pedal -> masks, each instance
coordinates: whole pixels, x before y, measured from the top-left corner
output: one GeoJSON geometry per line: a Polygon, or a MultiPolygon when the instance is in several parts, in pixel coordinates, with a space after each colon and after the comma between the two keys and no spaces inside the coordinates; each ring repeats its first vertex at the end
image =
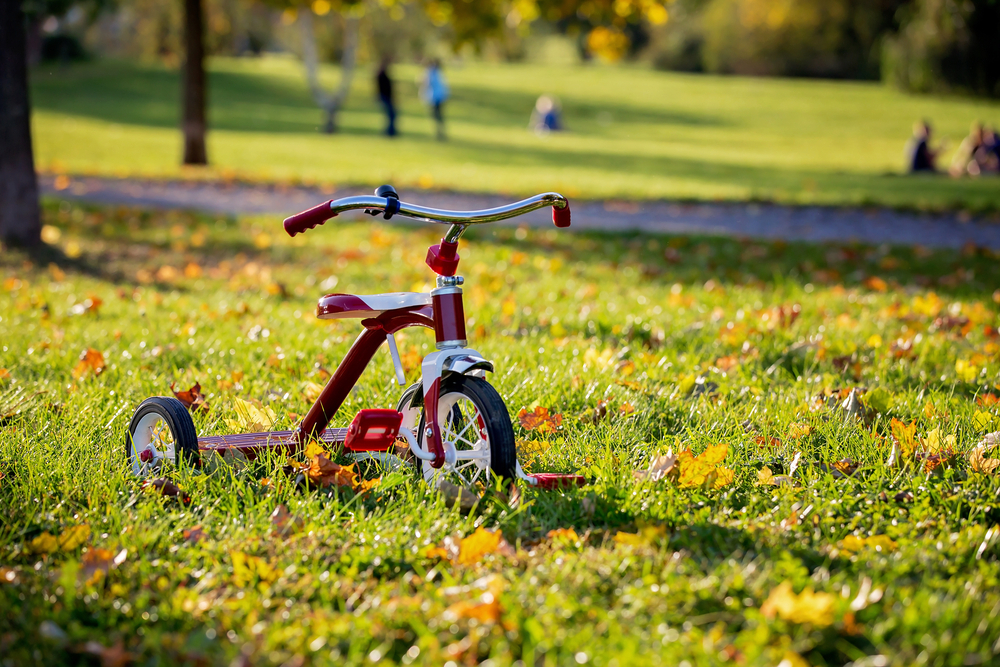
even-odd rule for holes
{"type": "Polygon", "coordinates": [[[365,451],[388,451],[393,445],[397,438],[403,417],[402,413],[389,409],[366,409],[358,412],[356,416],[348,428],[344,445],[345,449],[358,452],[365,451]]]}
{"type": "Polygon", "coordinates": [[[586,483],[586,478],[581,475],[546,473],[539,473],[537,474],[527,475],[535,489],[555,490],[574,487],[583,487],[586,483]]]}

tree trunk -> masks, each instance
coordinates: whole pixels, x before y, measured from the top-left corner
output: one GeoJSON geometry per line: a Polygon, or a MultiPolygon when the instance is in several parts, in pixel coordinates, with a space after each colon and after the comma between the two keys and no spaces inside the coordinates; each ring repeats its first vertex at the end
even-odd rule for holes
{"type": "Polygon", "coordinates": [[[184,148],[183,165],[203,165],[208,164],[205,137],[207,128],[206,117],[206,79],[204,67],[204,37],[202,0],[184,0],[185,14],[184,18],[185,24],[184,38],[185,46],[185,58],[183,74],[183,122],[184,148]]]}
{"type": "Polygon", "coordinates": [[[19,0],[0,0],[0,239],[9,243],[30,246],[40,243],[40,217],[37,180],[34,167],[30,126],[30,109],[26,57],[25,19],[19,0]]]}
{"type": "Polygon", "coordinates": [[[348,15],[344,17],[344,43],[341,60],[341,82],[335,94],[329,95],[324,91],[320,82],[318,69],[319,65],[312,20],[314,12],[308,7],[304,7],[300,10],[299,19],[302,32],[303,60],[306,72],[307,81],[316,104],[323,110],[325,117],[323,133],[334,133],[337,129],[337,115],[348,95],[355,67],[359,27],[358,17],[348,15]]]}

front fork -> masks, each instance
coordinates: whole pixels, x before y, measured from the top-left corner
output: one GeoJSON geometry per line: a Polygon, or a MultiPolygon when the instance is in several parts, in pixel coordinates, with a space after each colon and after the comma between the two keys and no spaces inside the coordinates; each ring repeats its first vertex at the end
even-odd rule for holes
{"type": "Polygon", "coordinates": [[[493,370],[493,364],[481,356],[477,351],[462,347],[444,349],[434,352],[425,357],[421,367],[425,416],[425,428],[423,436],[433,457],[430,462],[433,468],[440,468],[445,464],[446,460],[438,416],[438,407],[441,390],[441,381],[445,373],[478,374],[493,370]]]}

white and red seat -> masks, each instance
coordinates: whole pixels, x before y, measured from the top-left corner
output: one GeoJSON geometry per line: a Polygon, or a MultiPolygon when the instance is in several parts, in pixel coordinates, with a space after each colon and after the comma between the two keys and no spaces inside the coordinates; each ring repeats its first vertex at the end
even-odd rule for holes
{"type": "Polygon", "coordinates": [[[384,312],[392,310],[429,306],[433,303],[429,293],[399,292],[371,295],[330,294],[320,298],[317,309],[317,316],[321,319],[369,318],[375,317],[384,312]]]}

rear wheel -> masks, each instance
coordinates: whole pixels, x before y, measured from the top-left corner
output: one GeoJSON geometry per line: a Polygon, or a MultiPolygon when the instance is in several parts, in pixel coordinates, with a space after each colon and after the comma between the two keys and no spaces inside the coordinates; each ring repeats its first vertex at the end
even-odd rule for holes
{"type": "Polygon", "coordinates": [[[182,403],[174,397],[151,397],[142,402],[133,415],[126,438],[126,457],[134,475],[141,477],[162,473],[167,466],[178,467],[183,462],[189,465],[196,465],[199,460],[197,433],[190,415],[182,403]]]}
{"type": "MultiPolygon", "coordinates": [[[[445,480],[478,493],[492,486],[494,476],[509,480],[515,478],[516,452],[513,429],[505,403],[496,390],[485,379],[460,375],[450,375],[442,380],[437,415],[446,452],[453,447],[455,462],[435,470],[428,461],[421,461],[425,481],[437,487],[445,480]]],[[[426,415],[421,418],[418,432],[423,449],[430,451],[424,434],[426,415]]]]}

